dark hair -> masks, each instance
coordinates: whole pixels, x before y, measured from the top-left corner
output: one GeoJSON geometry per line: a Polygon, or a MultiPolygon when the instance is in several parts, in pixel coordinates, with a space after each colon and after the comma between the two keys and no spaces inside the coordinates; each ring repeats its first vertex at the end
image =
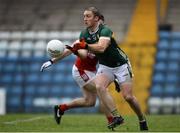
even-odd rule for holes
{"type": "Polygon", "coordinates": [[[101,14],[99,17],[99,19],[103,21],[104,23],[105,19],[104,16],[101,14]]]}
{"type": "Polygon", "coordinates": [[[100,20],[102,15],[103,17],[104,19],[104,17],[96,7],[89,7],[84,10],[91,11],[93,11],[91,12],[95,15],[93,16],[98,16],[100,20]]]}

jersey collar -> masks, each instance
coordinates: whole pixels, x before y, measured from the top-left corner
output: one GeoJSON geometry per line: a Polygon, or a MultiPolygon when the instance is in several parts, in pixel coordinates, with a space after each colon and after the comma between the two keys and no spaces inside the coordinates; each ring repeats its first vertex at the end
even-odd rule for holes
{"type": "Polygon", "coordinates": [[[94,31],[90,31],[92,30],[88,29],[89,34],[95,34],[99,29],[99,24],[100,26],[99,22],[98,24],[94,31]]]}

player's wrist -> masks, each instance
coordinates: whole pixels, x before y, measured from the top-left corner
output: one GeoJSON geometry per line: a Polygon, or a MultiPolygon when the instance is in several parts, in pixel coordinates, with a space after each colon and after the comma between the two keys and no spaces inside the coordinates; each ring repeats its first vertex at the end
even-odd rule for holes
{"type": "Polygon", "coordinates": [[[51,62],[52,65],[54,63],[52,59],[48,60],[51,62]]]}

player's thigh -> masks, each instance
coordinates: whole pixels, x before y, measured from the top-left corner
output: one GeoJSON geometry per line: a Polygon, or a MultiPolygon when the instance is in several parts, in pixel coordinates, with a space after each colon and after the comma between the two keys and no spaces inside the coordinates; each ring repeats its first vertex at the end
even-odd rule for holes
{"type": "Polygon", "coordinates": [[[113,68],[113,72],[121,87],[121,84],[125,83],[132,82],[132,73],[131,69],[130,69],[128,64],[127,63],[125,64],[114,69],[113,68]]]}
{"type": "Polygon", "coordinates": [[[94,79],[93,80],[97,87],[98,86],[99,86],[107,88],[110,84],[110,83],[114,81],[114,75],[112,70],[108,67],[100,64],[96,75],[94,79]]]}
{"type": "MultiPolygon", "coordinates": [[[[74,79],[79,86],[81,88],[82,88],[86,85],[90,83],[89,82],[93,79],[94,76],[95,78],[96,72],[90,71],[82,71],[80,72],[74,64],[72,71],[72,75],[74,79]]],[[[93,88],[94,87],[89,85],[89,88],[92,87],[92,90],[93,88]]]]}
{"type": "Polygon", "coordinates": [[[103,73],[96,75],[94,79],[93,80],[95,84],[96,87],[100,87],[107,88],[110,84],[111,82],[112,84],[113,79],[111,77],[113,76],[109,76],[106,74],[103,73]]]}

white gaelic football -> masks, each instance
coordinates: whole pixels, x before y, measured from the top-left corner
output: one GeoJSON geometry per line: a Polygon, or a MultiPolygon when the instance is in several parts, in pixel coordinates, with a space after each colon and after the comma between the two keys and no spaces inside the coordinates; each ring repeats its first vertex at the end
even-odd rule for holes
{"type": "Polygon", "coordinates": [[[46,50],[47,50],[48,54],[52,57],[58,57],[59,56],[64,52],[65,46],[60,40],[52,40],[48,42],[46,50]]]}

